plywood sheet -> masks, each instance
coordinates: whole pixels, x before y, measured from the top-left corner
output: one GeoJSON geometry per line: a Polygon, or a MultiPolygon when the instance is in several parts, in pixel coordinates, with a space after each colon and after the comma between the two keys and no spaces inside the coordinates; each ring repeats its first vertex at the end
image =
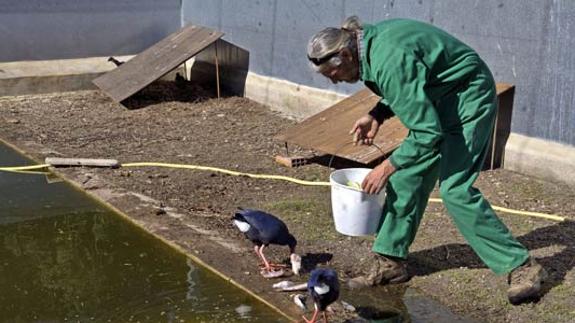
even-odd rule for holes
{"type": "MultiPolygon", "coordinates": [[[[382,124],[374,141],[375,146],[355,146],[351,145],[352,137],[349,132],[355,121],[366,114],[373,108],[380,98],[366,88],[356,93],[315,115],[288,129],[275,137],[278,140],[298,145],[302,147],[315,150],[324,153],[351,160],[368,165],[382,157],[391,154],[399,145],[407,135],[408,131],[396,117],[387,120],[382,124]]],[[[497,97],[513,88],[512,84],[497,83],[497,97]]]]}
{"type": "Polygon", "coordinates": [[[210,45],[223,36],[223,33],[207,28],[195,25],[189,25],[168,36],[162,40],[113,70],[93,80],[93,83],[97,86],[114,100],[119,103],[171,71],[210,45]]]}
{"type": "Polygon", "coordinates": [[[296,125],[277,136],[276,139],[328,154],[334,155],[365,164],[369,164],[379,158],[392,152],[401,142],[407,134],[407,130],[396,117],[385,121],[381,127],[374,141],[375,146],[355,146],[351,144],[352,138],[349,132],[355,121],[369,112],[380,99],[368,89],[364,89],[296,125]]]}

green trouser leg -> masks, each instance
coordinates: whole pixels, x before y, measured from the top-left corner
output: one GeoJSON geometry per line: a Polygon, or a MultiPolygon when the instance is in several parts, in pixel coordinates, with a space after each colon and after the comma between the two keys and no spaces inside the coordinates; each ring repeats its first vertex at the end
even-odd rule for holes
{"type": "Polygon", "coordinates": [[[508,229],[498,218],[489,204],[478,190],[472,186],[480,172],[490,140],[496,109],[494,84],[489,70],[485,69],[470,82],[465,90],[442,100],[438,108],[443,112],[440,117],[445,132],[443,140],[440,146],[439,161],[433,156],[420,165],[400,170],[393,175],[389,181],[383,222],[373,248],[377,253],[405,258],[410,244],[413,240],[426,204],[422,199],[428,197],[437,177],[437,168],[439,168],[440,194],[449,213],[461,233],[485,264],[496,274],[504,274],[524,263],[529,257],[527,249],[514,239],[508,229]]]}
{"type": "Polygon", "coordinates": [[[409,248],[415,237],[421,219],[427,204],[430,194],[434,187],[438,177],[440,155],[436,152],[432,152],[422,163],[408,168],[400,169],[391,176],[386,186],[386,199],[382,217],[383,221],[372,249],[377,253],[402,258],[407,258],[409,248]]]}

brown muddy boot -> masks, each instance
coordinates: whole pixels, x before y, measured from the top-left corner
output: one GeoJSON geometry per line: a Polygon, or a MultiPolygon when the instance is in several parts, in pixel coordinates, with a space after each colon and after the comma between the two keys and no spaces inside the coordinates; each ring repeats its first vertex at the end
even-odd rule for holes
{"type": "Polygon", "coordinates": [[[508,290],[508,298],[511,304],[516,305],[524,301],[536,298],[538,297],[541,290],[541,285],[547,277],[547,273],[543,267],[532,258],[531,258],[522,265],[514,269],[508,276],[508,283],[510,286],[508,290]]]}
{"type": "Polygon", "coordinates": [[[379,285],[401,283],[407,281],[409,277],[407,270],[407,262],[401,259],[388,257],[378,254],[374,255],[374,262],[367,274],[350,279],[348,283],[349,288],[356,289],[379,285]]]}

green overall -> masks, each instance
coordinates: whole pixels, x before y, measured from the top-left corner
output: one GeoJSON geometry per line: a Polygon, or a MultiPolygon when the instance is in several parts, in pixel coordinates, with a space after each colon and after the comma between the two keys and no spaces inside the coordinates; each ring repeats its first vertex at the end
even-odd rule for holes
{"type": "Polygon", "coordinates": [[[393,19],[373,25],[364,25],[360,51],[360,75],[365,84],[383,98],[370,113],[381,123],[387,117],[394,115],[409,129],[409,134],[400,146],[390,155],[390,162],[398,169],[389,179],[386,189],[387,196],[381,226],[372,250],[385,255],[406,258],[410,246],[414,239],[430,194],[439,178],[440,195],[452,219],[466,240],[486,265],[497,274],[507,273],[524,263],[529,257],[527,249],[514,239],[507,228],[498,218],[479,190],[473,186],[482,166],[489,143],[497,108],[495,83],[487,66],[472,49],[447,33],[431,25],[411,20],[393,19]]]}

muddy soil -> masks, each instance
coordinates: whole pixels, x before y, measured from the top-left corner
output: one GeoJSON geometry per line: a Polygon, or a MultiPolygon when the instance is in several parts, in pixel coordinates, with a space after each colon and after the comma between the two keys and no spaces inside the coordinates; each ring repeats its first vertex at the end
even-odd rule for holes
{"type": "MultiPolygon", "coordinates": [[[[297,123],[245,98],[233,97],[214,99],[211,92],[192,85],[177,87],[170,83],[156,83],[126,102],[128,108],[115,103],[99,91],[90,91],[0,98],[0,137],[41,163],[45,157],[115,158],[122,163],[141,162],[158,162],[208,166],[249,173],[283,175],[308,180],[327,181],[329,172],[327,167],[314,164],[292,169],[276,164],[274,156],[285,153],[283,143],[275,141],[273,136],[297,123]]],[[[237,207],[262,209],[281,217],[299,240],[298,249],[303,256],[306,273],[318,266],[329,266],[336,269],[343,280],[363,271],[368,263],[372,238],[352,238],[338,234],[334,229],[330,207],[330,190],[326,187],[304,186],[287,182],[227,175],[212,171],[151,167],[122,167],[115,169],[85,168],[58,168],[57,172],[94,196],[110,204],[131,220],[186,253],[221,271],[227,278],[246,286],[288,315],[299,318],[301,314],[288,295],[271,291],[272,281],[260,277],[252,247],[232,225],[230,219],[237,207]]],[[[405,311],[400,296],[410,287],[442,303],[454,312],[466,317],[492,322],[575,321],[575,225],[569,221],[560,223],[529,217],[501,213],[501,218],[550,272],[552,278],[545,286],[545,295],[539,300],[518,306],[510,306],[505,298],[506,278],[494,276],[465,243],[442,206],[433,203],[428,206],[409,260],[410,271],[414,276],[408,283],[390,288],[372,290],[362,294],[388,298],[386,311],[405,311]]],[[[482,172],[477,185],[493,204],[510,208],[559,214],[573,220],[575,216],[574,190],[566,186],[543,181],[503,170],[482,172]]],[[[288,248],[271,247],[267,255],[276,261],[288,261],[288,248]]],[[[340,321],[357,315],[337,308],[332,317],[340,321]]],[[[344,300],[355,305],[361,297],[344,294],[344,300]]],[[[290,146],[290,154],[314,153],[290,146]]],[[[303,282],[304,276],[290,279],[303,282]]]]}

